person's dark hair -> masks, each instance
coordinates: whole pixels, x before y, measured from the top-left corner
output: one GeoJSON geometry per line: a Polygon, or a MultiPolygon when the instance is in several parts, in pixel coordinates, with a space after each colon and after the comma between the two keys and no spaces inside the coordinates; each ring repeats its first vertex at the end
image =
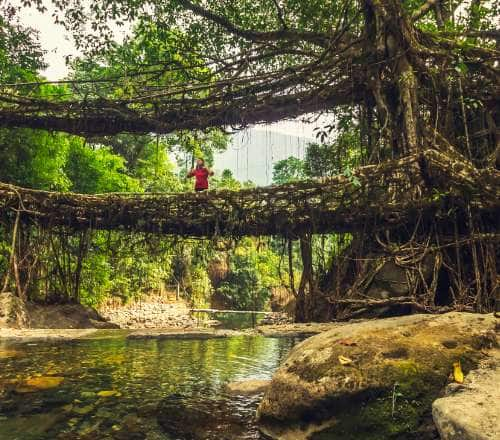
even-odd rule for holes
{"type": "Polygon", "coordinates": [[[197,168],[202,167],[206,166],[205,165],[205,162],[203,158],[197,158],[197,161],[201,161],[201,165],[199,164],[197,164],[197,168]]]}

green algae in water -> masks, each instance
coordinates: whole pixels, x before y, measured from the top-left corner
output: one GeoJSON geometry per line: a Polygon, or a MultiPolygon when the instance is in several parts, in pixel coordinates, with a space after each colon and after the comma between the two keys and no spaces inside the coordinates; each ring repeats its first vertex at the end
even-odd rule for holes
{"type": "Polygon", "coordinates": [[[183,395],[189,405],[210,411],[209,405],[217,404],[219,418],[224,419],[224,410],[242,419],[244,431],[237,439],[260,439],[253,417],[258,401],[255,397],[227,396],[224,391],[225,384],[231,381],[249,379],[268,379],[295,343],[292,339],[274,339],[257,336],[241,336],[230,338],[203,340],[130,340],[122,338],[111,338],[58,343],[41,342],[34,345],[21,344],[4,347],[18,351],[23,355],[0,360],[0,439],[18,440],[79,439],[172,439],[158,422],[159,417],[168,428],[168,416],[159,414],[160,404],[173,394],[183,395]],[[15,387],[28,377],[52,377],[65,377],[57,387],[24,394],[17,393],[15,387]]]}

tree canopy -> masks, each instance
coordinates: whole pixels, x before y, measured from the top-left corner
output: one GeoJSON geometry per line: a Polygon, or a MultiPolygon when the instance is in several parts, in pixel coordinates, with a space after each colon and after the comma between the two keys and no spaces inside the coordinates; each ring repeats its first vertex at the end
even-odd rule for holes
{"type": "MultiPolygon", "coordinates": [[[[370,155],[402,154],[438,142],[441,136],[463,153],[484,160],[492,154],[498,114],[498,31],[495,26],[499,6],[479,1],[385,0],[247,1],[230,2],[212,1],[193,2],[188,0],[84,2],[79,0],[55,3],[55,20],[69,30],[88,57],[74,62],[89,62],[89,56],[114,60],[112,69],[98,69],[84,78],[72,77],[66,85],[74,91],[71,96],[37,96],[41,85],[35,81],[26,86],[15,82],[2,84],[0,125],[50,129],[93,136],[123,132],[146,133],[166,133],[181,129],[205,129],[209,127],[240,127],[253,123],[274,121],[316,111],[326,111],[341,106],[360,106],[365,114],[365,136],[369,138],[370,155]],[[131,22],[142,37],[137,41],[119,46],[113,41],[113,27],[131,22]],[[482,144],[479,150],[472,144],[482,144]]],[[[44,10],[43,1],[37,0],[31,3],[44,10]]]]}
{"type": "MultiPolygon", "coordinates": [[[[9,183],[58,192],[38,192],[2,184],[5,229],[13,230],[10,258],[1,260],[8,273],[18,274],[15,285],[27,286],[35,267],[40,284],[45,271],[60,274],[54,289],[77,298],[80,279],[72,275],[86,268],[83,256],[92,247],[94,261],[101,285],[111,278],[109,267],[122,266],[120,283],[131,270],[138,281],[144,273],[165,273],[147,259],[133,271],[129,256],[134,243],[123,243],[120,231],[114,236],[127,258],[119,259],[117,251],[103,257],[102,248],[112,249],[113,239],[100,231],[92,242],[85,228],[118,229],[125,225],[136,231],[218,236],[222,219],[226,235],[283,233],[288,241],[289,289],[295,294],[299,319],[314,316],[322,300],[337,313],[342,295],[362,296],[388,258],[405,268],[409,293],[427,307],[443,288],[456,303],[490,309],[498,278],[497,227],[491,214],[498,210],[500,34],[497,28],[500,5],[482,0],[112,0],[93,2],[83,0],[6,0],[0,7],[0,147],[6,166],[0,170],[0,178],[9,183]],[[66,194],[67,189],[84,193],[180,191],[188,188],[182,177],[198,155],[212,163],[214,153],[226,148],[230,130],[300,116],[316,118],[321,112],[329,115],[328,124],[317,129],[317,142],[309,144],[304,160],[290,159],[275,166],[275,189],[244,189],[227,171],[213,181],[215,188],[230,188],[208,197],[206,213],[190,220],[192,205],[201,195],[115,196],[66,194]],[[46,62],[35,31],[21,26],[19,16],[30,6],[49,15],[72,36],[81,54],[68,59],[70,74],[61,81],[46,81],[40,74],[46,62]],[[49,229],[41,255],[56,254],[42,264],[29,257],[34,235],[45,233],[49,229]],[[313,237],[311,233],[345,230],[353,234],[313,237]],[[424,263],[430,254],[435,262],[430,279],[424,263]],[[300,282],[294,280],[297,256],[301,261],[300,282]],[[27,254],[19,271],[16,259],[23,249],[27,254]],[[127,30],[125,39],[115,38],[120,28],[127,30]],[[177,158],[177,174],[169,158],[177,158]],[[22,216],[22,234],[16,226],[22,216]],[[148,212],[153,216],[141,223],[148,212]],[[325,181],[297,182],[304,179],[325,181]]],[[[213,251],[198,245],[189,246],[195,256],[189,261],[187,248],[180,244],[173,259],[163,252],[164,263],[198,292],[209,290],[204,258],[213,251]]],[[[223,297],[250,300],[233,283],[245,283],[267,296],[270,286],[254,274],[258,259],[243,252],[227,264],[233,266],[232,285],[222,284],[223,297]]]]}

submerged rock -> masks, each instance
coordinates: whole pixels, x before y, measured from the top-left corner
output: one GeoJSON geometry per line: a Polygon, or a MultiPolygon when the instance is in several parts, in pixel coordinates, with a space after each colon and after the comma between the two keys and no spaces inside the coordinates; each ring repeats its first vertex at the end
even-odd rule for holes
{"type": "Polygon", "coordinates": [[[38,376],[36,377],[30,377],[23,381],[15,390],[18,393],[28,393],[45,390],[57,387],[64,381],[64,377],[54,376],[38,376]]]}
{"type": "Polygon", "coordinates": [[[21,356],[24,354],[22,352],[14,350],[10,350],[0,349],[0,359],[5,359],[17,357],[21,356]]]}
{"type": "Polygon", "coordinates": [[[102,390],[98,392],[97,391],[97,396],[105,398],[110,397],[120,397],[121,395],[122,394],[118,391],[116,390],[102,390]]]}
{"type": "Polygon", "coordinates": [[[172,394],[159,403],[158,409],[157,420],[163,431],[177,440],[247,440],[260,438],[256,428],[251,428],[254,412],[258,400],[250,400],[242,401],[223,399],[200,399],[199,396],[192,395],[172,394]]]}
{"type": "Polygon", "coordinates": [[[72,410],[73,412],[79,415],[84,415],[88,414],[94,410],[95,409],[95,405],[94,404],[90,404],[85,406],[73,407],[72,410]]]}
{"type": "Polygon", "coordinates": [[[430,420],[431,406],[451,377],[454,362],[460,361],[465,374],[485,356],[482,350],[496,346],[495,323],[494,315],[480,315],[454,312],[444,315],[416,315],[346,324],[307,339],[294,348],[285,362],[277,371],[258,409],[258,418],[264,433],[273,438],[354,439],[371,439],[411,437],[422,425],[424,420],[430,420]],[[320,434],[307,432],[312,423],[317,426],[326,422],[332,425],[320,434]],[[292,437],[288,435],[293,429],[297,433],[292,437]]]}
{"type": "Polygon", "coordinates": [[[250,395],[257,394],[264,392],[268,387],[270,383],[270,380],[246,380],[244,381],[239,381],[231,382],[226,385],[226,391],[232,394],[246,395],[250,395]]]}
{"type": "Polygon", "coordinates": [[[446,396],[438,399],[433,404],[433,417],[441,437],[444,440],[493,440],[500,439],[500,350],[494,350],[492,357],[484,361],[477,370],[471,372],[466,376],[463,385],[452,384],[447,387],[446,396]]]}

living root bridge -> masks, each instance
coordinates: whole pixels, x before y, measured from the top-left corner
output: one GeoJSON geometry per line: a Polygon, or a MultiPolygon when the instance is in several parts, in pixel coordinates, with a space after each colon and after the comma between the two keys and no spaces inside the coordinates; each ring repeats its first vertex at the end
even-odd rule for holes
{"type": "Polygon", "coordinates": [[[469,202],[472,209],[491,211],[499,208],[500,173],[494,169],[478,170],[465,160],[452,158],[436,150],[427,151],[379,165],[360,167],[351,176],[339,175],[325,181],[304,182],[235,191],[212,191],[201,193],[155,194],[115,194],[89,195],[41,191],[0,184],[0,209],[2,216],[12,218],[12,213],[19,212],[21,221],[26,222],[35,221],[46,227],[63,226],[78,229],[122,230],[201,237],[223,235],[276,235],[297,236],[306,232],[321,233],[358,230],[366,226],[390,228],[410,222],[423,212],[431,215],[438,211],[444,197],[461,202],[469,202]]]}

